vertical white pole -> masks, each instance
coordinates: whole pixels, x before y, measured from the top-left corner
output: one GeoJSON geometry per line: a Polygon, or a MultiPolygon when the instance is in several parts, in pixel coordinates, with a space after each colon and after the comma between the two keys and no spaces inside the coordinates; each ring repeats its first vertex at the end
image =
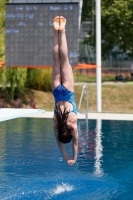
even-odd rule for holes
{"type": "Polygon", "coordinates": [[[79,32],[80,30],[81,18],[82,14],[82,10],[83,0],[79,0],[79,32]]]}
{"type": "Polygon", "coordinates": [[[101,94],[101,0],[96,0],[96,67],[97,65],[96,72],[97,88],[97,112],[101,112],[102,110],[102,101],[101,97],[102,99],[101,94]]]}

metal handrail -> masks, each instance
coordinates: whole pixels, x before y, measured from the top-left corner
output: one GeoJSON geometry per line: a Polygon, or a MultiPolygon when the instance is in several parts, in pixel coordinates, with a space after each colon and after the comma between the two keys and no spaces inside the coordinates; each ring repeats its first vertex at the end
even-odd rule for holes
{"type": "Polygon", "coordinates": [[[84,85],[82,88],[82,90],[79,102],[78,108],[78,112],[80,112],[80,109],[83,96],[85,88],[86,88],[86,114],[85,112],[87,119],[88,117],[88,85],[84,85]]]}

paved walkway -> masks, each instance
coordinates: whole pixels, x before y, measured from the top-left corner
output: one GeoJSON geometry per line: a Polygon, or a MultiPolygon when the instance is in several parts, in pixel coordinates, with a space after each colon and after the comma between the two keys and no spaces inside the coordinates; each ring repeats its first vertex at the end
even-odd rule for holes
{"type": "MultiPolygon", "coordinates": [[[[117,113],[119,114],[111,113],[88,113],[88,119],[96,119],[111,120],[124,120],[133,121],[133,114],[123,114],[117,113]]],[[[55,113],[52,112],[46,111],[43,113],[34,114],[30,115],[26,115],[25,117],[38,118],[53,118],[53,114],[55,113]]],[[[85,114],[82,114],[78,113],[77,115],[78,119],[84,119],[86,118],[85,114]]]]}
{"type": "MultiPolygon", "coordinates": [[[[107,82],[102,82],[102,85],[118,85],[129,84],[133,84],[133,81],[127,82],[121,82],[123,81],[119,82],[111,81],[105,81],[107,82]]],[[[75,82],[74,84],[75,86],[80,85],[96,85],[96,82],[92,83],[82,82],[75,82]]]]}
{"type": "MultiPolygon", "coordinates": [[[[47,111],[40,109],[18,109],[6,108],[2,108],[4,109],[0,109],[0,121],[3,121],[11,119],[23,117],[27,118],[53,118],[54,112],[52,111],[47,111]]],[[[83,113],[77,113],[77,118],[80,119],[86,119],[86,117],[88,117],[88,119],[94,119],[111,120],[124,120],[133,121],[133,114],[129,114],[113,113],[99,113],[89,112],[87,116],[83,113]]]]}

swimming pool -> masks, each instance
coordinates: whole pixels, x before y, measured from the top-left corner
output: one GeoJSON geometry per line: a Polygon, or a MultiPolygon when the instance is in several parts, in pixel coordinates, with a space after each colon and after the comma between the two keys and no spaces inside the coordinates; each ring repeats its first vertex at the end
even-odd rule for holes
{"type": "MultiPolygon", "coordinates": [[[[52,119],[39,119],[21,118],[0,123],[0,199],[5,200],[51,200],[71,200],[75,199],[86,200],[108,200],[112,199],[121,200],[133,200],[133,191],[132,189],[133,183],[133,121],[88,120],[88,125],[85,120],[78,120],[79,138],[79,153],[77,163],[71,167],[65,162],[58,148],[54,137],[52,128],[53,124],[52,119]]],[[[67,151],[71,154],[71,146],[66,144],[67,151]]]]}

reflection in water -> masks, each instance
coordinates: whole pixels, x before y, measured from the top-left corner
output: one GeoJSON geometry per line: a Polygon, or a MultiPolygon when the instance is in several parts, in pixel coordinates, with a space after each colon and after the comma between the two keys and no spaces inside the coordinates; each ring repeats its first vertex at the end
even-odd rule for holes
{"type": "Polygon", "coordinates": [[[96,134],[95,143],[96,141],[95,150],[95,169],[94,167],[95,171],[95,174],[99,175],[103,175],[103,169],[101,167],[101,159],[103,155],[102,151],[103,149],[101,137],[102,133],[101,129],[102,131],[102,124],[101,119],[97,119],[96,134]]]}
{"type": "Polygon", "coordinates": [[[0,159],[2,159],[4,157],[5,153],[5,134],[0,128],[0,159]]]}
{"type": "Polygon", "coordinates": [[[101,132],[102,127],[101,120],[97,120],[96,123],[95,127],[88,127],[91,129],[87,131],[88,125],[85,121],[79,121],[78,125],[79,135],[79,160],[80,164],[84,170],[92,171],[97,175],[103,175],[103,169],[101,168],[102,154],[103,156],[102,151],[103,147],[102,146],[102,138],[101,140],[102,134],[102,130],[101,132]]]}
{"type": "Polygon", "coordinates": [[[3,175],[4,173],[4,165],[3,165],[6,154],[6,148],[5,141],[6,143],[5,136],[5,130],[4,132],[2,128],[0,128],[0,175],[3,175]]]}

